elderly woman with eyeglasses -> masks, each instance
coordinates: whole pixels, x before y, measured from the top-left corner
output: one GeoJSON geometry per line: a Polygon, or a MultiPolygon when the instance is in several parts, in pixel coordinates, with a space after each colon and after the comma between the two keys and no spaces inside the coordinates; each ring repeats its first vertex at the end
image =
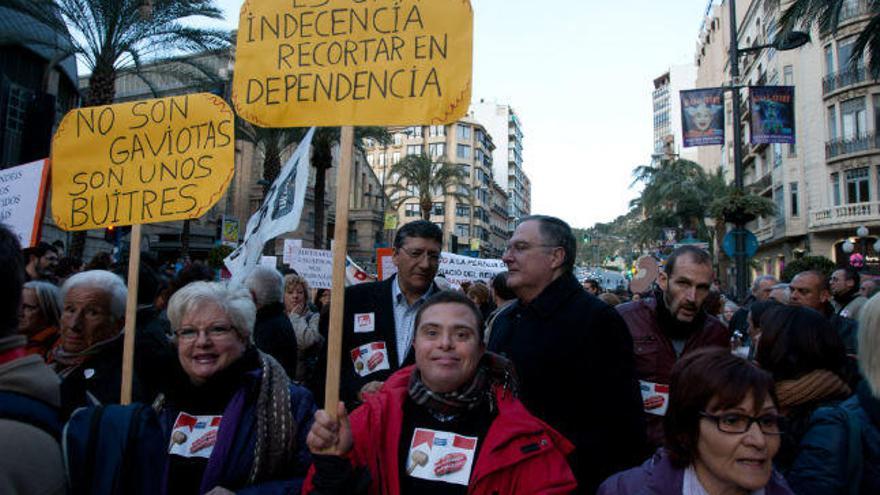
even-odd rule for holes
{"type": "Polygon", "coordinates": [[[168,315],[173,330],[178,359],[157,403],[162,423],[169,440],[165,476],[167,493],[193,494],[210,493],[297,493],[311,458],[304,444],[315,408],[311,394],[305,389],[291,383],[284,370],[277,361],[256,349],[251,338],[257,311],[248,291],[241,287],[209,282],[194,282],[177,291],[169,300],[168,315]]]}
{"type": "Polygon", "coordinates": [[[22,292],[22,300],[19,312],[19,325],[18,332],[28,338],[26,349],[27,354],[39,354],[45,361],[49,355],[59,336],[59,325],[61,313],[61,299],[58,287],[50,283],[42,281],[31,281],[24,284],[22,292]]]}
{"type": "Polygon", "coordinates": [[[772,377],[743,358],[732,355],[727,348],[710,348],[696,351],[684,356],[674,367],[671,376],[669,403],[664,420],[665,446],[640,466],[614,475],[600,486],[599,495],[653,494],[658,495],[704,495],[739,494],[787,495],[792,493],[782,476],[774,471],[772,461],[779,448],[783,422],[778,410],[772,377]]]}

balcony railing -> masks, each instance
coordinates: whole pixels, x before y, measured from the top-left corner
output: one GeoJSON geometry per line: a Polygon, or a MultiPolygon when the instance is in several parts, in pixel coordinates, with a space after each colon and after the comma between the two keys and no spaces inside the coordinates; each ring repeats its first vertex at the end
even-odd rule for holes
{"type": "Polygon", "coordinates": [[[759,242],[762,243],[771,240],[774,236],[774,224],[768,221],[766,224],[760,227],[754,231],[754,233],[759,242]]]}
{"type": "MultiPolygon", "coordinates": [[[[867,77],[867,72],[864,67],[860,65],[855,68],[848,68],[838,72],[830,74],[824,77],[822,82],[823,90],[823,95],[826,95],[837,90],[866,81],[867,77]]],[[[847,60],[840,63],[849,63],[847,60]]]]}
{"type": "Polygon", "coordinates": [[[880,220],[880,202],[868,202],[864,203],[856,203],[831,207],[818,210],[811,213],[809,225],[810,228],[817,228],[847,223],[857,223],[869,221],[876,221],[880,220]]]}
{"type": "Polygon", "coordinates": [[[880,148],[880,139],[873,133],[868,133],[850,138],[840,138],[826,142],[826,159],[834,158],[838,156],[872,150],[880,148]]]}

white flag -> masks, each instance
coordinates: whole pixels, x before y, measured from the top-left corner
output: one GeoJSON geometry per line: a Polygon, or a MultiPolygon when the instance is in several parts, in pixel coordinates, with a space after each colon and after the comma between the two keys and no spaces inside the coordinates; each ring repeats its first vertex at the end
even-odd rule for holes
{"type": "Polygon", "coordinates": [[[260,264],[264,243],[282,234],[294,231],[298,228],[304,203],[309,174],[311,141],[315,131],[314,126],[307,133],[290,158],[284,165],[277,178],[268,191],[261,207],[249,219],[242,244],[223,261],[232,275],[233,281],[243,282],[254,267],[260,264]]]}

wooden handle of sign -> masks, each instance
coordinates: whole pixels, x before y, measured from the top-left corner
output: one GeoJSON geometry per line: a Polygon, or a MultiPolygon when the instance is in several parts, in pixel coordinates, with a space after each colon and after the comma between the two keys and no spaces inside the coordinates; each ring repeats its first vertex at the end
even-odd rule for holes
{"type": "Polygon", "coordinates": [[[131,232],[128,273],[128,288],[125,318],[124,343],[122,373],[122,381],[120,397],[120,403],[124,405],[131,403],[132,393],[134,348],[137,307],[137,299],[139,280],[140,248],[141,244],[141,225],[133,225],[131,232]]]}
{"type": "Polygon", "coordinates": [[[336,418],[339,399],[339,385],[341,362],[341,351],[343,324],[346,258],[351,172],[353,153],[354,131],[352,126],[343,126],[341,130],[340,151],[340,161],[337,178],[336,209],[333,251],[332,292],[332,300],[330,306],[330,318],[328,334],[326,380],[324,409],[332,418],[336,418]]]}

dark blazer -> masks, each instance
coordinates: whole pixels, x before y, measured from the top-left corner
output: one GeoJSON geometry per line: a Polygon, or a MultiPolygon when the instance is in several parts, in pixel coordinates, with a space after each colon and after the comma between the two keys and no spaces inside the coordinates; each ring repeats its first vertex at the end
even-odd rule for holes
{"type": "Polygon", "coordinates": [[[291,323],[285,311],[283,303],[275,302],[260,308],[257,312],[253,335],[256,347],[276,359],[282,366],[291,379],[296,376],[298,349],[295,333],[291,323]]]}
{"type": "MultiPolygon", "coordinates": [[[[414,363],[414,356],[411,349],[401,350],[397,348],[394,312],[392,301],[392,284],[397,283],[396,275],[384,281],[354,285],[346,288],[344,309],[340,383],[340,398],[350,410],[359,405],[358,393],[365,384],[374,381],[384,382],[389,376],[399,369],[414,363]],[[370,351],[373,362],[369,363],[355,357],[354,353],[360,354],[360,350],[370,351]],[[385,358],[372,357],[377,353],[376,346],[385,348],[385,358]],[[372,320],[372,326],[363,321],[360,325],[356,325],[354,320],[359,317],[372,320]],[[405,352],[403,366],[398,365],[400,353],[405,352]]],[[[329,312],[322,313],[321,327],[325,333],[329,323],[329,312]]],[[[326,353],[323,353],[321,370],[326,370],[326,353]]]]}
{"type": "Polygon", "coordinates": [[[554,280],[537,298],[525,305],[518,301],[506,307],[495,319],[488,349],[506,356],[512,360],[520,379],[521,400],[531,413],[546,422],[575,444],[574,473],[578,480],[578,493],[594,493],[600,482],[611,474],[638,464],[647,456],[641,399],[636,379],[632,338],[623,320],[614,309],[584,290],[573,275],[568,273],[554,280]]]}

